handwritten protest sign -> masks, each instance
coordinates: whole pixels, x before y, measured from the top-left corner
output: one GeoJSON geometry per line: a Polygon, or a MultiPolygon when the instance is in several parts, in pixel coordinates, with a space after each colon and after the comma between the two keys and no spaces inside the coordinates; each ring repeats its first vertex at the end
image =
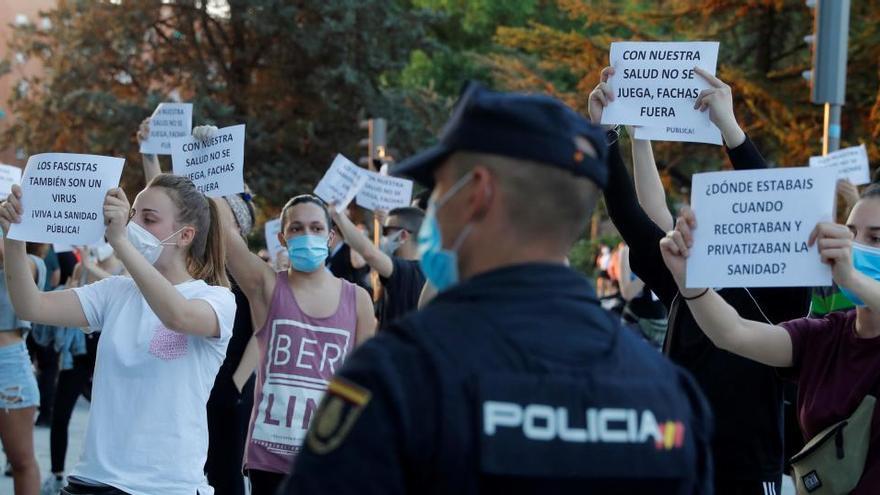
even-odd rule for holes
{"type": "Polygon", "coordinates": [[[660,127],[636,127],[634,133],[636,139],[656,141],[690,142],[723,145],[723,139],[720,131],[715,125],[710,122],[710,127],[704,127],[699,126],[687,127],[672,126],[660,127]]]}
{"type": "Polygon", "coordinates": [[[236,125],[220,129],[211,137],[202,141],[194,139],[191,135],[184,139],[175,141],[172,156],[173,170],[175,174],[189,177],[201,192],[208,196],[218,197],[236,194],[244,191],[244,181],[243,177],[244,155],[245,125],[236,125]]]}
{"type": "Polygon", "coordinates": [[[693,175],[691,202],[698,226],[694,231],[694,242],[687,264],[687,288],[716,287],[775,287],[832,285],[830,266],[821,263],[816,246],[809,247],[806,243],[817,222],[831,221],[835,197],[835,172],[826,168],[795,167],[791,168],[702,173],[693,175]]]}
{"type": "Polygon", "coordinates": [[[366,183],[368,171],[357,166],[341,154],[337,154],[331,165],[315,189],[315,194],[329,204],[335,203],[338,211],[344,210],[366,183]]]}
{"type": "Polygon", "coordinates": [[[380,210],[389,211],[395,208],[410,206],[411,201],[413,184],[410,180],[399,178],[386,176],[372,172],[368,172],[368,180],[362,190],[357,196],[357,204],[369,210],[380,210]]]}
{"type": "Polygon", "coordinates": [[[167,155],[172,154],[174,141],[187,138],[191,134],[192,124],[192,103],[160,103],[157,107],[150,119],[150,133],[148,139],[141,143],[140,152],[146,154],[160,154],[167,155]]]}
{"type": "Polygon", "coordinates": [[[340,154],[336,157],[328,170],[315,189],[315,194],[327,202],[337,204],[337,209],[346,207],[352,198],[356,196],[358,205],[371,210],[389,210],[399,207],[409,205],[412,197],[412,182],[408,180],[385,176],[359,167],[340,154]]]}
{"type": "Polygon", "coordinates": [[[837,178],[847,180],[855,185],[861,185],[871,183],[870,174],[869,161],[865,145],[855,147],[852,147],[836,151],[824,156],[811,157],[809,160],[809,167],[828,167],[834,169],[838,174],[837,178]]]}
{"type": "Polygon", "coordinates": [[[674,132],[665,133],[683,137],[697,134],[693,129],[710,127],[708,113],[694,109],[693,105],[700,92],[711,86],[693,70],[698,67],[715,74],[719,44],[715,42],[618,42],[611,45],[610,61],[616,72],[608,81],[614,93],[614,98],[603,111],[602,124],[618,124],[679,129],[674,132]]]}
{"type": "Polygon", "coordinates": [[[105,229],[103,211],[103,205],[107,191],[118,186],[125,159],[104,156],[60,153],[46,153],[30,156],[22,178],[22,201],[23,211],[21,223],[11,225],[9,238],[25,241],[78,245],[88,245],[99,242],[103,237],[105,229]]]}
{"type": "Polygon", "coordinates": [[[9,165],[0,164],[0,200],[5,200],[10,193],[13,185],[20,184],[21,178],[21,169],[17,167],[9,165]]]}

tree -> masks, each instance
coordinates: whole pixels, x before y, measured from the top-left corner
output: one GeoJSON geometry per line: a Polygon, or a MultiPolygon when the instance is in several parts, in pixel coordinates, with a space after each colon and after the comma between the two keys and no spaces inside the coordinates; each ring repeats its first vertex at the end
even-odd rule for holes
{"type": "MultiPolygon", "coordinates": [[[[809,101],[809,87],[800,74],[810,67],[810,51],[803,38],[812,31],[812,15],[802,0],[757,0],[746,2],[723,0],[643,0],[611,1],[557,0],[556,4],[576,26],[573,30],[538,22],[520,27],[498,26],[495,41],[508,50],[494,52],[488,59],[497,83],[506,88],[550,91],[584,113],[589,92],[596,83],[600,69],[607,64],[607,53],[611,42],[617,40],[717,40],[721,42],[718,73],[734,88],[738,117],[748,132],[771,161],[786,165],[804,165],[809,157],[821,152],[822,112],[809,101]]],[[[880,47],[877,25],[880,1],[852,2],[847,105],[845,111],[843,146],[866,142],[872,160],[880,160],[880,150],[871,138],[880,135],[880,86],[877,63],[880,47]]],[[[659,143],[655,148],[659,161],[686,172],[716,168],[723,162],[717,147],[695,144],[659,143]]]]}
{"type": "MultiPolygon", "coordinates": [[[[310,191],[337,151],[355,157],[361,132],[356,123],[365,116],[381,114],[394,122],[393,145],[406,154],[426,144],[446,103],[423,91],[399,89],[398,82],[411,50],[422,45],[423,26],[430,15],[401,1],[359,0],[328,0],[320,2],[269,0],[229,0],[227,12],[209,11],[208,1],[188,0],[171,1],[147,0],[89,1],[61,0],[55,9],[41,14],[52,23],[46,30],[33,25],[16,27],[9,51],[40,59],[46,70],[42,76],[24,79],[10,106],[18,118],[1,139],[4,144],[24,148],[28,154],[52,150],[123,156],[139,164],[134,136],[138,123],[173,94],[194,103],[194,124],[211,123],[222,126],[246,122],[245,177],[255,191],[276,207],[292,194],[310,191]]],[[[138,166],[128,165],[122,182],[132,191],[144,184],[138,166]]]]}

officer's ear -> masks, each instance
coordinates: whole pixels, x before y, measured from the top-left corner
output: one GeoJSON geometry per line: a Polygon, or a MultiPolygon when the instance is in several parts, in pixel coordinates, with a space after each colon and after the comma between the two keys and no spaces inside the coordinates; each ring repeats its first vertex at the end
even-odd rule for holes
{"type": "Polygon", "coordinates": [[[469,202],[472,208],[474,219],[479,220],[483,219],[487,214],[494,199],[495,189],[495,178],[492,170],[488,167],[482,165],[478,165],[473,168],[472,175],[472,186],[469,195],[469,202]]]}

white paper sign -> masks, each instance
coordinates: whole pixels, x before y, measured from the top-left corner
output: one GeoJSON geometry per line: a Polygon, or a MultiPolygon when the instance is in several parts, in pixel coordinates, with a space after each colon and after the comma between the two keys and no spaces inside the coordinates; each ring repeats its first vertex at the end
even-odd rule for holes
{"type": "Polygon", "coordinates": [[[264,228],[267,249],[271,262],[276,269],[280,268],[279,263],[279,259],[287,256],[286,250],[279,240],[278,235],[281,231],[281,219],[274,219],[266,222],[264,228]]]}
{"type": "Polygon", "coordinates": [[[53,249],[56,254],[61,253],[69,252],[73,252],[74,251],[74,247],[72,245],[68,244],[61,244],[53,243],[53,249]]]}
{"type": "Polygon", "coordinates": [[[168,155],[172,154],[173,145],[176,140],[185,139],[190,135],[192,128],[192,103],[160,103],[150,118],[150,133],[148,139],[141,143],[140,152],[146,154],[153,154],[168,155]]]}
{"type": "Polygon", "coordinates": [[[715,75],[719,42],[618,42],[611,45],[610,61],[616,72],[608,80],[615,97],[604,109],[601,124],[620,124],[653,127],[696,128],[710,127],[708,112],[701,112],[692,107],[700,92],[711,86],[692,69],[697,66],[715,75]]]}
{"type": "Polygon", "coordinates": [[[366,184],[366,176],[367,170],[360,168],[341,154],[337,154],[331,165],[314,190],[315,194],[329,204],[337,203],[337,210],[345,209],[358,192],[358,187],[366,184]]]}
{"type": "Polygon", "coordinates": [[[809,167],[828,167],[837,171],[838,175],[838,179],[845,179],[855,185],[863,185],[871,182],[870,175],[869,160],[865,145],[842,149],[828,154],[824,156],[811,157],[809,160],[809,167]]]}
{"type": "Polygon", "coordinates": [[[696,216],[697,227],[694,231],[694,243],[687,262],[687,288],[717,287],[786,287],[831,285],[831,269],[821,262],[816,246],[807,247],[809,236],[818,222],[831,221],[835,197],[835,172],[826,168],[794,167],[790,168],[701,173],[693,175],[691,204],[696,216]]]}
{"type": "Polygon", "coordinates": [[[175,174],[189,177],[201,192],[210,197],[220,197],[239,193],[245,191],[243,177],[244,155],[245,125],[236,125],[220,129],[211,137],[203,141],[196,140],[191,135],[185,139],[175,141],[172,156],[173,170],[175,174]]]}
{"type": "Polygon", "coordinates": [[[389,211],[396,208],[410,206],[412,195],[413,182],[409,180],[395,177],[384,176],[374,172],[368,172],[368,180],[362,190],[357,196],[357,204],[369,210],[380,210],[389,211]]]}
{"type": "Polygon", "coordinates": [[[669,126],[663,127],[635,127],[634,139],[657,141],[692,142],[719,145],[723,145],[723,139],[720,131],[711,121],[709,127],[696,126],[686,127],[669,126]]]}
{"type": "Polygon", "coordinates": [[[90,245],[101,241],[105,233],[103,205],[107,191],[118,186],[125,159],[119,158],[85,154],[45,153],[30,156],[22,178],[22,223],[11,225],[9,238],[25,241],[78,245],[90,245]]]}
{"type": "Polygon", "coordinates": [[[12,185],[20,184],[22,172],[20,168],[15,166],[0,164],[0,200],[5,200],[11,192],[12,185]]]}
{"type": "Polygon", "coordinates": [[[403,206],[409,206],[411,200],[413,183],[409,180],[384,176],[378,173],[359,167],[340,154],[336,157],[328,170],[315,189],[315,194],[328,203],[337,203],[337,209],[344,209],[356,195],[358,205],[371,210],[389,210],[403,206]]]}

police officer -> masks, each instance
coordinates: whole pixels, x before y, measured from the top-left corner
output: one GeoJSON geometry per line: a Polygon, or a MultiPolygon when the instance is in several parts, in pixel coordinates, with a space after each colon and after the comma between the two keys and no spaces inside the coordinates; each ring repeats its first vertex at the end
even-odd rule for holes
{"type": "Polygon", "coordinates": [[[400,164],[393,171],[434,189],[418,240],[424,274],[441,292],[424,310],[399,319],[357,350],[329,385],[283,493],[293,494],[502,493],[711,494],[710,420],[705,401],[689,376],[621,327],[600,305],[587,279],[564,266],[566,255],[584,231],[607,175],[605,133],[551,97],[493,92],[473,83],[466,88],[436,146],[400,164]]]}

